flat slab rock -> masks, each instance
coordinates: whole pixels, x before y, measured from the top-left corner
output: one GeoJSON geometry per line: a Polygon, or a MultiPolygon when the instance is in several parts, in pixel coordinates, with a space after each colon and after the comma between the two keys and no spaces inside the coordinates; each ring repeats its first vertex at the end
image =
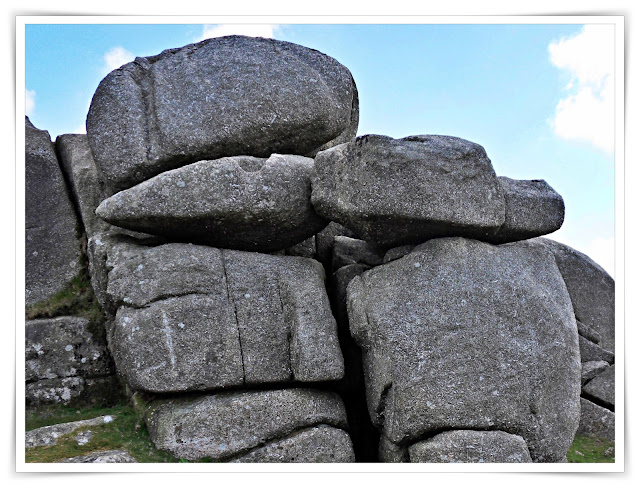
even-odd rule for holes
{"type": "Polygon", "coordinates": [[[584,398],[580,399],[581,414],[579,427],[576,433],[582,435],[600,437],[613,441],[615,440],[615,413],[584,398]]]}
{"type": "Polygon", "coordinates": [[[60,438],[79,430],[94,426],[106,424],[111,422],[117,417],[109,415],[97,417],[97,418],[47,426],[25,432],[25,446],[27,449],[35,447],[45,446],[49,446],[57,444],[60,438]]]}
{"type": "Polygon", "coordinates": [[[532,459],[537,462],[562,462],[579,422],[580,364],[577,329],[569,296],[551,254],[513,244],[496,246],[460,237],[430,240],[402,258],[377,267],[353,278],[347,289],[350,332],[362,349],[369,412],[373,421],[392,443],[406,445],[426,434],[451,429],[501,430],[525,438],[532,459]]]}
{"type": "Polygon", "coordinates": [[[120,192],[102,202],[95,212],[100,218],[112,224],[136,231],[163,236],[175,241],[184,241],[225,248],[259,252],[272,252],[290,247],[314,235],[326,226],[327,221],[316,214],[311,204],[311,175],[314,165],[313,159],[298,156],[273,154],[267,159],[243,156],[223,158],[211,161],[201,161],[170,171],[165,172],[129,189],[120,192]]]}
{"type": "Polygon", "coordinates": [[[66,463],[135,463],[139,462],[127,451],[123,450],[109,450],[107,451],[100,451],[89,453],[89,454],[66,459],[59,462],[66,463]]]}
{"type": "Polygon", "coordinates": [[[278,456],[276,452],[280,446],[284,455],[313,457],[313,453],[307,450],[320,448],[319,456],[326,458],[326,453],[333,448],[336,458],[352,457],[344,438],[337,443],[334,435],[325,430],[309,432],[310,427],[325,425],[340,429],[346,429],[346,414],[341,400],[337,394],[306,389],[287,389],[281,390],[236,392],[169,400],[158,400],[150,405],[145,415],[150,436],[156,447],[170,452],[177,457],[193,460],[209,457],[217,461],[232,460],[240,456],[247,456],[244,461],[263,459],[267,462],[278,456]],[[296,441],[292,435],[299,431],[296,441]]]}
{"type": "Polygon", "coordinates": [[[315,50],[278,40],[241,36],[226,36],[164,51],[158,55],[140,58],[113,71],[100,83],[91,103],[86,124],[90,146],[98,167],[106,182],[115,192],[132,186],[157,174],[200,160],[239,155],[266,157],[273,153],[313,155],[318,151],[350,140],[356,134],[358,122],[358,93],[350,71],[334,59],[315,50]]]}
{"type": "Polygon", "coordinates": [[[429,439],[411,445],[408,449],[410,462],[415,463],[528,463],[532,462],[526,443],[522,437],[500,431],[455,430],[441,433],[429,439]]]}
{"type": "Polygon", "coordinates": [[[25,126],[25,220],[26,231],[25,266],[26,302],[27,306],[46,299],[65,288],[69,281],[79,272],[80,243],[76,236],[78,223],[48,131],[37,130],[26,117],[25,126]]]}
{"type": "Polygon", "coordinates": [[[315,158],[316,172],[312,181],[312,202],[318,213],[349,228],[360,238],[387,248],[407,244],[417,244],[431,238],[452,235],[461,235],[477,238],[497,231],[505,220],[505,206],[502,188],[484,149],[477,144],[451,136],[414,136],[398,139],[377,135],[360,136],[353,141],[319,153],[315,158]]]}
{"type": "Polygon", "coordinates": [[[615,406],[615,365],[612,365],[596,376],[583,386],[583,395],[596,399],[604,406],[611,410],[613,410],[615,406]]]}
{"type": "Polygon", "coordinates": [[[86,377],[105,376],[115,373],[110,355],[108,351],[104,330],[91,330],[88,320],[80,317],[60,317],[52,319],[40,319],[27,321],[25,325],[25,380],[29,381],[78,376],[86,377]]]}
{"type": "Polygon", "coordinates": [[[615,283],[613,279],[605,270],[586,255],[568,246],[546,238],[536,238],[522,242],[534,246],[542,246],[553,254],[569,292],[575,313],[576,319],[600,335],[601,339],[599,346],[608,351],[615,351],[615,283]]]}
{"type": "Polygon", "coordinates": [[[332,315],[324,284],[324,271],[318,262],[305,258],[289,256],[276,256],[177,243],[153,247],[138,246],[126,242],[112,247],[107,262],[109,269],[107,293],[117,311],[110,335],[110,345],[118,370],[132,388],[155,393],[196,391],[248,384],[324,381],[340,379],[344,373],[343,359],[338,342],[336,322],[332,315]]]}
{"type": "Polygon", "coordinates": [[[124,395],[123,389],[116,375],[88,378],[78,376],[38,380],[27,383],[25,387],[25,397],[27,405],[40,405],[61,404],[78,407],[85,406],[104,406],[115,405],[123,401],[124,395]]]}

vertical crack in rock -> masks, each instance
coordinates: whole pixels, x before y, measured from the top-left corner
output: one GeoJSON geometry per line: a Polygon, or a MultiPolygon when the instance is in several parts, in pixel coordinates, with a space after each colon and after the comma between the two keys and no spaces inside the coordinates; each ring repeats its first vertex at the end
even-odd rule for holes
{"type": "Polygon", "coordinates": [[[228,302],[232,305],[233,309],[234,317],[236,325],[236,329],[238,334],[239,347],[241,358],[240,357],[243,370],[243,383],[246,384],[246,373],[244,360],[243,353],[242,338],[241,337],[240,328],[238,320],[236,304],[232,297],[229,287],[229,278],[227,273],[227,269],[225,257],[225,250],[221,249],[220,252],[225,283],[228,302]]]}
{"type": "Polygon", "coordinates": [[[287,347],[288,349],[286,354],[289,359],[290,380],[295,380],[294,369],[294,365],[297,359],[294,348],[292,345],[293,337],[292,328],[293,322],[293,318],[288,316],[289,315],[282,299],[282,293],[283,281],[279,272],[276,277],[277,281],[277,293],[281,309],[283,320],[287,328],[287,347]]]}
{"type": "Polygon", "coordinates": [[[172,369],[176,370],[175,369],[176,364],[174,348],[173,347],[173,340],[170,327],[168,318],[165,311],[163,309],[162,314],[163,329],[166,336],[167,342],[172,369]]]}

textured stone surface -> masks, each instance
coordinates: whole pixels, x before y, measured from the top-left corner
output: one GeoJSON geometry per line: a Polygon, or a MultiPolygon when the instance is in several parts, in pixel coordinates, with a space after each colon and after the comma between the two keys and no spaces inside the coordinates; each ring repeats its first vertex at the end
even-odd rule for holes
{"type": "Polygon", "coordinates": [[[523,245],[529,245],[542,246],[553,253],[568,290],[574,308],[576,319],[592,329],[600,335],[602,339],[599,345],[609,351],[615,351],[615,283],[613,279],[605,270],[586,255],[570,247],[546,238],[537,238],[523,241],[523,245]]]}
{"type": "Polygon", "coordinates": [[[124,393],[122,387],[116,376],[110,376],[90,378],[72,377],[38,380],[25,384],[25,396],[27,405],[47,405],[57,403],[72,406],[99,406],[104,407],[118,404],[123,401],[124,393]]]}
{"type": "Polygon", "coordinates": [[[100,180],[96,166],[91,153],[86,134],[66,134],[56,137],[56,149],[60,160],[60,164],[66,176],[73,199],[78,209],[86,232],[88,236],[109,230],[110,225],[95,216],[95,210],[106,195],[103,182],[100,180]]]}
{"type": "Polygon", "coordinates": [[[89,454],[66,459],[59,462],[66,463],[136,463],[138,462],[127,450],[110,450],[106,451],[100,451],[89,453],[89,454]]]}
{"type": "Polygon", "coordinates": [[[246,463],[324,463],[329,462],[350,463],[355,461],[351,440],[348,434],[343,430],[323,425],[296,432],[284,439],[272,442],[232,461],[246,463]]]}
{"type": "Polygon", "coordinates": [[[363,264],[371,266],[382,264],[383,258],[383,252],[375,246],[370,244],[365,241],[344,236],[336,236],[334,239],[332,267],[334,272],[344,266],[355,264],[363,264]]]}
{"type": "Polygon", "coordinates": [[[101,425],[112,422],[117,417],[109,415],[90,419],[47,426],[25,432],[25,448],[30,448],[42,446],[48,446],[55,445],[61,437],[71,433],[88,427],[101,425]]]}
{"type": "Polygon", "coordinates": [[[106,261],[109,269],[107,293],[110,302],[117,311],[110,343],[118,369],[132,387],[152,392],[190,391],[241,385],[280,382],[338,380],[344,375],[343,360],[337,337],[337,328],[324,286],[324,273],[319,263],[306,258],[268,255],[175,243],[154,247],[137,246],[129,241],[111,247],[106,261]]]}
{"type": "Polygon", "coordinates": [[[391,442],[405,444],[426,434],[446,429],[502,430],[524,437],[534,461],[557,462],[562,460],[573,438],[579,420],[580,361],[577,330],[569,297],[552,255],[543,250],[511,245],[495,246],[462,238],[447,238],[428,241],[403,258],[375,268],[352,280],[347,289],[351,333],[363,350],[365,375],[370,416],[391,442]]]}
{"type": "Polygon", "coordinates": [[[293,256],[297,256],[309,258],[314,259],[317,257],[316,252],[316,240],[315,235],[284,250],[284,255],[293,256]]]}
{"type": "Polygon", "coordinates": [[[383,263],[385,263],[399,259],[403,257],[411,252],[415,246],[411,245],[403,245],[405,246],[400,246],[389,249],[385,254],[383,259],[383,263]]]}
{"type": "Polygon", "coordinates": [[[346,417],[342,402],[336,394],[304,389],[237,392],[169,400],[160,400],[152,404],[146,414],[147,426],[152,440],[157,448],[170,451],[174,456],[191,460],[207,457],[220,460],[243,454],[262,445],[290,435],[297,430],[323,424],[344,429],[346,425],[346,417]]]}
{"type": "Polygon", "coordinates": [[[601,437],[613,441],[615,440],[615,413],[592,402],[582,397],[580,401],[581,414],[579,427],[576,434],[590,436],[601,437]]]}
{"type": "Polygon", "coordinates": [[[592,399],[596,399],[601,405],[606,407],[611,410],[614,410],[615,404],[615,365],[613,365],[606,369],[586,384],[583,388],[583,395],[588,396],[592,399]]]}
{"type": "Polygon", "coordinates": [[[615,357],[613,353],[604,349],[598,345],[586,339],[582,336],[579,336],[579,346],[582,362],[597,361],[605,361],[611,364],[615,361],[615,357]]]}
{"type": "Polygon", "coordinates": [[[239,155],[266,157],[273,153],[282,153],[306,155],[350,140],[356,134],[358,122],[358,94],[349,70],[332,58],[312,49],[277,40],[239,36],[227,36],[164,51],[158,55],[137,59],[110,73],[100,84],[93,98],[87,119],[87,132],[92,151],[99,169],[114,191],[127,188],[161,172],[200,160],[239,155]]]}
{"type": "Polygon", "coordinates": [[[532,462],[527,446],[523,438],[519,436],[500,431],[491,431],[457,430],[444,432],[429,439],[416,443],[409,447],[410,462],[417,463],[528,463],[532,462]]]}
{"type": "Polygon", "coordinates": [[[577,319],[576,321],[579,335],[591,342],[598,344],[603,340],[600,334],[591,328],[585,325],[577,319]]]}
{"type": "Polygon", "coordinates": [[[611,365],[605,361],[589,361],[582,363],[581,374],[581,381],[583,385],[605,370],[611,365]]]}
{"type": "Polygon", "coordinates": [[[79,271],[78,262],[80,255],[80,243],[76,236],[78,223],[48,131],[37,130],[26,117],[25,130],[25,219],[26,233],[25,264],[26,304],[30,305],[46,299],[65,288],[68,283],[79,271]]]}
{"type": "Polygon", "coordinates": [[[557,230],[562,226],[565,211],[563,198],[543,180],[516,180],[505,177],[498,177],[505,200],[505,222],[494,236],[488,236],[487,240],[494,243],[501,243],[527,239],[551,233],[557,230]]]}
{"type": "Polygon", "coordinates": [[[79,376],[85,377],[100,376],[106,376],[114,373],[112,362],[107,347],[103,331],[96,330],[92,332],[87,319],[76,317],[59,317],[52,319],[42,319],[27,321],[25,325],[25,355],[26,361],[25,378],[27,382],[37,380],[79,376]]]}
{"type": "Polygon", "coordinates": [[[120,192],[102,202],[96,212],[99,217],[115,225],[136,231],[164,236],[174,241],[184,241],[226,248],[260,252],[272,252],[292,246],[314,235],[328,223],[315,213],[310,201],[311,189],[310,179],[314,164],[312,159],[298,156],[274,154],[267,159],[242,156],[223,158],[212,161],[201,161],[158,175],[134,187],[120,192]]]}
{"type": "Polygon", "coordinates": [[[345,227],[335,222],[330,222],[326,227],[316,234],[316,249],[318,261],[322,263],[326,270],[330,270],[331,268],[334,241],[334,237],[339,236],[355,237],[354,233],[345,227]]]}
{"type": "Polygon", "coordinates": [[[378,461],[386,463],[405,463],[409,462],[409,454],[407,446],[400,446],[392,442],[382,434],[379,439],[378,452],[378,461]]]}
{"type": "Polygon", "coordinates": [[[316,173],[312,181],[312,202],[318,213],[351,229],[360,238],[387,248],[407,244],[417,244],[429,238],[448,236],[485,237],[496,232],[505,221],[505,206],[502,190],[489,159],[481,146],[465,140],[448,136],[415,136],[399,139],[376,135],[360,136],[353,141],[319,153],[316,157],[316,173]]]}

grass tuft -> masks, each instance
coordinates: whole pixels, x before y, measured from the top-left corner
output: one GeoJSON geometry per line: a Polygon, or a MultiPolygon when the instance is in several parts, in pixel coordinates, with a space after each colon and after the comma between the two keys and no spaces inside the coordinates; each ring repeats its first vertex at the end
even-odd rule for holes
{"type": "Polygon", "coordinates": [[[580,436],[576,436],[572,444],[567,453],[567,458],[569,463],[615,463],[614,442],[595,437],[580,436]]]}

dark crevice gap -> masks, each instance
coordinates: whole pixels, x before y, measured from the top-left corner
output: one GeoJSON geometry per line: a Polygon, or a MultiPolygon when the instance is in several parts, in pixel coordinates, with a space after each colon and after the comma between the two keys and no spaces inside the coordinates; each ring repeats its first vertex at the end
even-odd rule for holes
{"type": "Polygon", "coordinates": [[[237,315],[237,308],[235,302],[232,297],[230,290],[226,262],[223,249],[220,252],[225,283],[228,302],[233,306],[234,320],[235,320],[238,336],[240,355],[241,362],[243,370],[243,383],[247,384],[246,383],[246,373],[243,352],[242,340],[241,336],[239,323],[237,315]]]}
{"type": "Polygon", "coordinates": [[[594,396],[582,390],[581,393],[581,397],[597,405],[610,411],[615,413],[615,405],[594,396]]]}

